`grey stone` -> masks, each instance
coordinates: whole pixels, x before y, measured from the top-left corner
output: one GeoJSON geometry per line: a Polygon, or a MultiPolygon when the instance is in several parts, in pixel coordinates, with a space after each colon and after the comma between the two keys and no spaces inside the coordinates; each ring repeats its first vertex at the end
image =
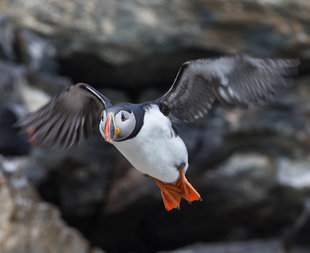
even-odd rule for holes
{"type": "Polygon", "coordinates": [[[85,51],[94,52],[107,62],[120,63],[128,62],[134,58],[152,54],[159,51],[164,52],[190,46],[203,48],[226,52],[248,51],[254,53],[267,55],[293,51],[299,48],[299,56],[306,55],[309,36],[309,32],[306,28],[309,17],[309,4],[307,0],[295,1],[290,0],[282,1],[244,1],[240,2],[232,1],[219,2],[212,0],[206,1],[196,0],[191,2],[174,0],[167,2],[159,1],[153,2],[137,0],[124,3],[120,1],[88,1],[87,3],[76,0],[65,3],[58,1],[49,2],[42,4],[39,0],[24,1],[18,0],[12,1],[6,0],[1,2],[0,9],[3,13],[13,18],[22,26],[32,29],[48,36],[58,37],[59,42],[62,42],[61,55],[67,55],[75,51],[85,51]],[[70,39],[71,43],[66,42],[70,39]]]}
{"type": "MultiPolygon", "coordinates": [[[[21,168],[24,159],[5,159],[0,156],[0,199],[1,203],[0,208],[1,213],[0,226],[0,248],[1,252],[10,253],[59,252],[91,253],[91,249],[87,241],[75,229],[68,227],[60,217],[59,209],[45,202],[41,201],[34,189],[30,185],[21,168]]],[[[103,252],[99,250],[92,252],[103,252]]]]}
{"type": "MultiPolygon", "coordinates": [[[[277,239],[272,240],[252,240],[245,242],[239,241],[241,242],[212,243],[214,244],[196,244],[185,247],[177,250],[165,251],[167,253],[210,253],[246,253],[250,252],[255,253],[286,253],[282,246],[281,242],[277,239]]],[[[295,253],[305,253],[309,251],[309,248],[295,248],[288,252],[295,253]]]]}

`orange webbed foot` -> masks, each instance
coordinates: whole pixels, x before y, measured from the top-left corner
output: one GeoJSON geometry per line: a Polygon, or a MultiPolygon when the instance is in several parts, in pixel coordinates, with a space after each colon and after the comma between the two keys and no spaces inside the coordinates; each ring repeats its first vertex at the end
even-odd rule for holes
{"type": "Polygon", "coordinates": [[[168,211],[169,211],[175,208],[179,209],[181,198],[183,198],[189,202],[189,203],[196,200],[201,200],[201,198],[199,194],[188,181],[185,176],[185,173],[183,169],[179,169],[180,174],[179,178],[175,184],[171,183],[165,183],[155,178],[153,178],[159,187],[161,191],[161,193],[165,207],[168,211]]]}
{"type": "Polygon", "coordinates": [[[155,181],[159,187],[161,191],[161,193],[165,207],[168,211],[169,211],[175,208],[178,209],[179,209],[180,204],[181,200],[181,195],[182,193],[179,188],[172,184],[167,183],[163,183],[163,182],[159,180],[154,178],[155,181]]]}
{"type": "Polygon", "coordinates": [[[176,185],[180,190],[182,192],[181,197],[190,202],[197,200],[202,200],[199,193],[198,193],[188,181],[185,176],[185,173],[183,169],[180,169],[180,176],[177,182],[176,181],[176,185]]]}

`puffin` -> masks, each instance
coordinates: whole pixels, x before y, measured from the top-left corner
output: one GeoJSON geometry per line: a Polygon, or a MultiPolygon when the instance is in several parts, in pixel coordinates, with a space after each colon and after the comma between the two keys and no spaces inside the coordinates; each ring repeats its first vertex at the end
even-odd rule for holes
{"type": "Polygon", "coordinates": [[[164,95],[159,98],[139,104],[124,102],[115,104],[93,87],[84,83],[79,83],[71,86],[54,98],[48,103],[36,111],[29,113],[18,122],[19,127],[28,133],[31,142],[52,147],[67,148],[77,145],[91,135],[97,127],[105,141],[110,143],[140,172],[154,179],[160,190],[164,205],[167,210],[179,209],[182,198],[190,202],[201,199],[200,195],[189,182],[185,175],[189,167],[187,147],[176,130],[179,122],[190,123],[205,116],[212,107],[216,100],[227,106],[246,108],[249,106],[262,105],[273,99],[282,88],[288,86],[292,80],[292,76],[298,72],[299,59],[265,58],[256,57],[245,54],[236,54],[218,57],[191,60],[182,64],[171,87],[164,95]]]}

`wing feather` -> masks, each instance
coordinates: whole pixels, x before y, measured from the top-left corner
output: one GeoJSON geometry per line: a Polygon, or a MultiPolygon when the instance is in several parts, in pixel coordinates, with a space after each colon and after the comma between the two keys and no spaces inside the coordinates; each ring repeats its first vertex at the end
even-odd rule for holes
{"type": "Polygon", "coordinates": [[[26,117],[19,121],[17,125],[26,130],[30,129],[32,133],[31,135],[35,137],[38,143],[44,145],[68,148],[79,143],[83,139],[89,137],[95,126],[99,123],[100,115],[105,108],[112,105],[111,101],[106,98],[99,92],[92,87],[86,84],[79,83],[79,84],[72,86],[58,96],[53,98],[51,101],[36,111],[28,114],[26,117]]]}
{"type": "Polygon", "coordinates": [[[282,87],[290,85],[291,77],[298,72],[299,59],[285,59],[257,58],[243,54],[236,55],[223,57],[212,59],[200,59],[187,62],[182,65],[174,82],[170,89],[159,101],[160,107],[165,114],[181,119],[186,122],[191,122],[198,118],[203,117],[211,109],[212,105],[216,99],[222,103],[228,105],[246,107],[249,105],[261,105],[273,99],[282,87]]]}

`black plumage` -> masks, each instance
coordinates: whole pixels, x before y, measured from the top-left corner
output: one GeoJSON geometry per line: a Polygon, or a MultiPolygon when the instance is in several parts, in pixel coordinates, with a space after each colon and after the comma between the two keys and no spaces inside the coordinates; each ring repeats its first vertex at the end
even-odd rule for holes
{"type": "Polygon", "coordinates": [[[212,59],[202,59],[189,61],[183,64],[170,90],[160,99],[160,103],[162,110],[165,114],[172,115],[187,122],[191,122],[204,116],[212,106],[213,102],[217,99],[221,102],[227,105],[247,107],[249,105],[260,105],[272,99],[277,93],[281,87],[286,86],[290,83],[290,77],[298,72],[299,59],[274,59],[268,58],[264,59],[252,57],[248,55],[240,54],[238,55],[228,56],[212,59]]]}
{"type": "Polygon", "coordinates": [[[58,146],[67,148],[77,144],[83,139],[87,138],[92,134],[94,127],[98,127],[101,112],[108,106],[113,105],[107,98],[90,86],[86,84],[81,83],[70,87],[66,91],[55,97],[47,104],[38,110],[32,113],[30,113],[22,120],[17,124],[22,128],[31,130],[31,135],[36,137],[38,143],[54,146],[58,146]]]}

